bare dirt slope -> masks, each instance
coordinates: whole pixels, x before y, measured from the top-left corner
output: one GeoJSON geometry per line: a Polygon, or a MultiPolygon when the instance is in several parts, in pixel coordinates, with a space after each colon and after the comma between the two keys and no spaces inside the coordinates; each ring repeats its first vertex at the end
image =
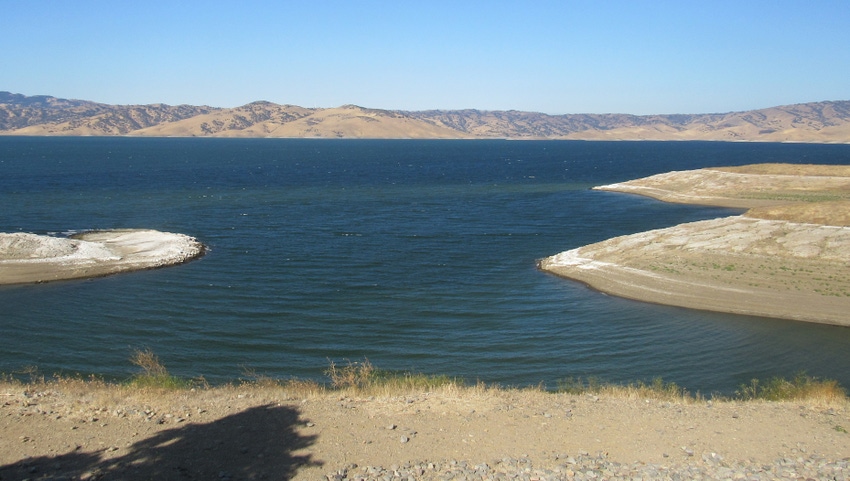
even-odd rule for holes
{"type": "Polygon", "coordinates": [[[736,207],[755,207],[744,215],[692,223],[620,237],[565,252],[542,260],[539,267],[555,274],[580,281],[604,292],[645,301],[702,309],[844,325],[850,325],[850,174],[848,166],[796,166],[765,164],[744,167],[674,172],[602,187],[597,189],[640,194],[667,201],[736,207]]]}
{"type": "Polygon", "coordinates": [[[723,474],[731,479],[742,463],[772,479],[809,465],[844,459],[850,452],[850,415],[847,404],[665,401],[638,397],[554,394],[537,391],[496,391],[480,388],[447,388],[432,392],[418,392],[360,397],[343,393],[294,394],[282,388],[230,387],[194,391],[150,392],[114,387],[55,387],[44,391],[0,384],[0,479],[136,479],[378,479],[405,471],[414,479],[452,479],[447,473],[458,472],[469,479],[495,479],[504,470],[525,479],[570,479],[594,469],[594,477],[617,469],[619,475],[655,478],[673,468],[685,473],[707,472],[709,478],[723,474]]]}

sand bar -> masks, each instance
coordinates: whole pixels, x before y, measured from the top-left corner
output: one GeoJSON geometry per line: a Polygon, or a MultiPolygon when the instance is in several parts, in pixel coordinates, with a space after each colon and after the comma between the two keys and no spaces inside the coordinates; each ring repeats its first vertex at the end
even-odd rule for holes
{"type": "Polygon", "coordinates": [[[640,194],[667,201],[754,208],[742,215],[685,224],[616,238],[571,250],[540,260],[540,268],[558,275],[583,282],[600,291],[627,298],[682,307],[850,326],[850,180],[850,169],[846,166],[788,166],[764,164],[744,167],[675,172],[602,187],[597,189],[640,194]]]}
{"type": "Polygon", "coordinates": [[[156,268],[184,263],[203,255],[205,251],[203,244],[188,235],[141,229],[121,229],[86,232],[69,237],[57,237],[24,233],[0,233],[0,284],[40,283],[59,280],[105,276],[117,273],[156,268]]]}

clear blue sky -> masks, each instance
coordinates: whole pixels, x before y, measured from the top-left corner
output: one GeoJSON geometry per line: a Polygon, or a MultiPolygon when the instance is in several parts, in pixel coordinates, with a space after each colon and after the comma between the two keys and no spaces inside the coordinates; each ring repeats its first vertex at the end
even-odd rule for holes
{"type": "Polygon", "coordinates": [[[550,113],[701,113],[734,111],[813,101],[850,99],[850,2],[846,0],[558,1],[444,1],[440,0],[342,1],[241,1],[1,0],[0,5],[0,89],[27,95],[41,94],[119,104],[167,103],[235,107],[258,99],[311,107],[332,107],[350,103],[376,108],[413,110],[438,109],[528,110],[550,113]]]}

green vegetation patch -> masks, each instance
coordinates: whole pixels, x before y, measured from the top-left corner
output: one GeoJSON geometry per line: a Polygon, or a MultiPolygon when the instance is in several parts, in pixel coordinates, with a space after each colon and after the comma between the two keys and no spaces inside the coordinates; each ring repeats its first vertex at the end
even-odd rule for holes
{"type": "Polygon", "coordinates": [[[751,380],[749,384],[743,384],[736,392],[736,397],[742,400],[756,400],[783,401],[813,399],[846,399],[846,392],[835,380],[822,380],[803,373],[799,373],[791,379],[776,377],[772,378],[765,382],[755,379],[751,380]]]}

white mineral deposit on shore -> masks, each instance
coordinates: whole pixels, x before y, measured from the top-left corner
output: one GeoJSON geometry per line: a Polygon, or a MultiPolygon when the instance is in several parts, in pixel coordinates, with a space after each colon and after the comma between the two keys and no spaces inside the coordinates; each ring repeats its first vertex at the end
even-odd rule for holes
{"type": "Polygon", "coordinates": [[[92,277],[179,264],[201,256],[206,251],[202,243],[187,235],[143,229],[122,229],[85,232],[69,237],[58,237],[25,233],[0,233],[0,284],[28,283],[67,279],[92,277]]]}

